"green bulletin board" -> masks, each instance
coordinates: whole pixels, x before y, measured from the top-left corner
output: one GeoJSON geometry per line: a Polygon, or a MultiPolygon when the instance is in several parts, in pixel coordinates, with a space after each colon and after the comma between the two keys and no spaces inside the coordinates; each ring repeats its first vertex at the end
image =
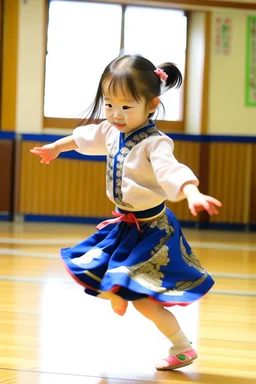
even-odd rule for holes
{"type": "Polygon", "coordinates": [[[246,91],[245,98],[246,106],[256,106],[256,16],[249,16],[247,20],[246,44],[246,88],[245,86],[246,91]]]}

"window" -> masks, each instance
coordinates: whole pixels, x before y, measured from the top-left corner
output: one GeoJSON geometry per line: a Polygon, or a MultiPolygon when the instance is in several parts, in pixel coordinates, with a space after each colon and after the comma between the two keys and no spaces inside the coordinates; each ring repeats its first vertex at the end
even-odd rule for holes
{"type": "Polygon", "coordinates": [[[48,117],[54,117],[75,118],[80,116],[83,112],[91,103],[95,95],[100,75],[109,61],[118,55],[120,48],[121,22],[122,10],[120,5],[92,3],[87,3],[72,1],[50,1],[46,63],[45,84],[44,115],[48,117]]]}
{"type": "MultiPolygon", "coordinates": [[[[44,116],[58,118],[82,118],[84,112],[94,99],[101,73],[107,64],[118,55],[121,49],[126,53],[140,53],[157,65],[165,61],[171,61],[177,64],[183,75],[185,64],[186,40],[186,19],[184,12],[165,9],[140,6],[123,6],[119,4],[85,2],[81,1],[61,1],[51,0],[49,8],[49,19],[47,41],[44,106],[44,116]]],[[[165,120],[182,121],[183,95],[181,90],[169,91],[162,98],[166,109],[165,120]]]]}
{"type": "MultiPolygon", "coordinates": [[[[125,17],[124,48],[127,53],[139,53],[149,59],[157,66],[167,61],[174,62],[184,75],[186,46],[186,18],[183,13],[184,12],[157,8],[135,7],[130,6],[126,8],[125,17]]],[[[165,120],[171,120],[175,121],[182,120],[183,107],[182,87],[181,89],[167,92],[161,98],[165,106],[165,120]]]]}

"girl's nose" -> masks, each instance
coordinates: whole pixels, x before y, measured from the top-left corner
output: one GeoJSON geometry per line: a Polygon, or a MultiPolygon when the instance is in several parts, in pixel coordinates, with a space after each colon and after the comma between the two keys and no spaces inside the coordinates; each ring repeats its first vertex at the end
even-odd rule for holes
{"type": "Polygon", "coordinates": [[[116,120],[122,120],[123,116],[122,118],[122,115],[120,111],[114,111],[113,116],[116,120]]]}

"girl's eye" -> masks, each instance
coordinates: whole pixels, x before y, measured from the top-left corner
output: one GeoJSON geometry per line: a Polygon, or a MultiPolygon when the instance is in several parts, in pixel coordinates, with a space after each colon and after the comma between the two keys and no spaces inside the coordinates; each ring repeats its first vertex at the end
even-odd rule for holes
{"type": "Polygon", "coordinates": [[[110,104],[105,104],[106,107],[112,108],[112,105],[110,104]]]}
{"type": "Polygon", "coordinates": [[[124,109],[122,110],[127,110],[131,108],[132,107],[125,106],[121,107],[124,109]]]}

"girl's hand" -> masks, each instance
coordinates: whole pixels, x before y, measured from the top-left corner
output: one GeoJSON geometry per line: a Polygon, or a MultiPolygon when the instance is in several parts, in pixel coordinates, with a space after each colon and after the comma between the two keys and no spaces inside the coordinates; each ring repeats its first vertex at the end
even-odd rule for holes
{"type": "Polygon", "coordinates": [[[59,151],[54,143],[50,144],[48,144],[41,147],[34,147],[34,148],[30,150],[30,152],[41,157],[41,159],[40,163],[45,164],[49,164],[53,159],[57,158],[60,153],[60,151],[59,151]]]}
{"type": "Polygon", "coordinates": [[[198,192],[187,197],[188,203],[189,208],[193,216],[197,216],[197,213],[201,211],[206,210],[207,211],[209,215],[214,215],[219,213],[216,207],[221,207],[222,203],[218,200],[210,196],[202,194],[203,193],[198,192]]]}

